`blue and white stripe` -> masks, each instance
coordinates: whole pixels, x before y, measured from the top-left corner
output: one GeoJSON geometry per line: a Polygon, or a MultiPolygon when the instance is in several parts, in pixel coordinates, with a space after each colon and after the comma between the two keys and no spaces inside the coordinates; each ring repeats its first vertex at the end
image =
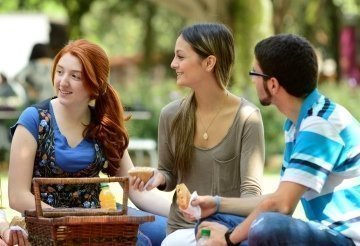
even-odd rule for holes
{"type": "Polygon", "coordinates": [[[306,214],[309,220],[317,221],[328,227],[333,229],[354,240],[355,244],[360,245],[360,124],[345,108],[333,102],[314,90],[304,101],[296,125],[288,119],[284,126],[286,145],[284,155],[284,161],[281,173],[283,181],[296,182],[309,188],[301,200],[306,214]]]}

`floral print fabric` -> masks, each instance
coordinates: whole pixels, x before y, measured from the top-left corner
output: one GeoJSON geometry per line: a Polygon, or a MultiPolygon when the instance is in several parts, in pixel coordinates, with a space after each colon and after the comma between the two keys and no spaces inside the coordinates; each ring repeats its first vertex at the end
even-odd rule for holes
{"type": "MultiPolygon", "coordinates": [[[[106,161],[104,156],[98,143],[96,141],[94,144],[96,155],[94,162],[92,163],[86,168],[74,173],[66,172],[59,166],[56,164],[54,134],[54,130],[51,123],[52,117],[49,111],[49,106],[50,100],[46,100],[44,105],[46,107],[37,107],[40,119],[38,141],[38,147],[35,159],[33,174],[33,177],[75,178],[86,177],[98,177],[101,170],[105,167],[106,161]]],[[[99,194],[101,189],[99,184],[64,185],[54,184],[49,184],[40,186],[41,200],[53,207],[71,207],[94,208],[100,207],[99,198],[99,194]]]]}

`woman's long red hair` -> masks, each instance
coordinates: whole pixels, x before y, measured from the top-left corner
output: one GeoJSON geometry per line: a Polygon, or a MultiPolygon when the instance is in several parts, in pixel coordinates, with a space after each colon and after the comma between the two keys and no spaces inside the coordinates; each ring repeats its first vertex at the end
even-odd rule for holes
{"type": "Polygon", "coordinates": [[[80,39],[69,43],[58,53],[54,59],[54,65],[52,73],[52,78],[54,81],[55,69],[59,60],[64,54],[69,53],[77,57],[83,65],[83,79],[85,88],[89,91],[91,99],[95,99],[95,121],[92,121],[85,129],[83,134],[85,138],[95,140],[100,144],[108,162],[108,166],[104,171],[109,175],[114,175],[120,166],[120,161],[123,156],[124,152],[127,148],[129,141],[128,134],[124,124],[126,119],[124,114],[124,110],[119,97],[117,93],[109,83],[108,80],[110,68],[109,65],[109,60],[104,50],[99,46],[84,39],[80,39]]]}

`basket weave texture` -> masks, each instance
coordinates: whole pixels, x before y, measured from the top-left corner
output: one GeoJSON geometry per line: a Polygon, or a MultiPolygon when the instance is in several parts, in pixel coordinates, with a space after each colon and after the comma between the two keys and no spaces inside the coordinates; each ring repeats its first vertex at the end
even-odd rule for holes
{"type": "Polygon", "coordinates": [[[99,178],[33,178],[33,184],[36,210],[25,210],[25,219],[31,245],[113,245],[135,245],[136,243],[139,224],[146,222],[154,221],[154,216],[131,216],[127,215],[127,208],[129,189],[129,182],[128,177],[117,177],[99,178]],[[41,205],[40,190],[39,186],[45,184],[74,184],[97,183],[109,183],[112,182],[119,182],[123,189],[122,209],[118,211],[105,209],[64,208],[43,209],[41,205]]]}

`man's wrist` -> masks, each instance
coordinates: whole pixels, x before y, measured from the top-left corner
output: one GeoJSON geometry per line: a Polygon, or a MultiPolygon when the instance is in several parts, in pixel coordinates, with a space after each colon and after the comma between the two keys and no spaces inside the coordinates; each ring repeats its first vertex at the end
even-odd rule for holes
{"type": "Polygon", "coordinates": [[[235,228],[230,228],[232,229],[227,229],[229,230],[225,233],[224,238],[225,236],[225,240],[227,244],[227,246],[234,246],[238,245],[234,243],[230,240],[230,236],[234,229],[235,228]]]}

